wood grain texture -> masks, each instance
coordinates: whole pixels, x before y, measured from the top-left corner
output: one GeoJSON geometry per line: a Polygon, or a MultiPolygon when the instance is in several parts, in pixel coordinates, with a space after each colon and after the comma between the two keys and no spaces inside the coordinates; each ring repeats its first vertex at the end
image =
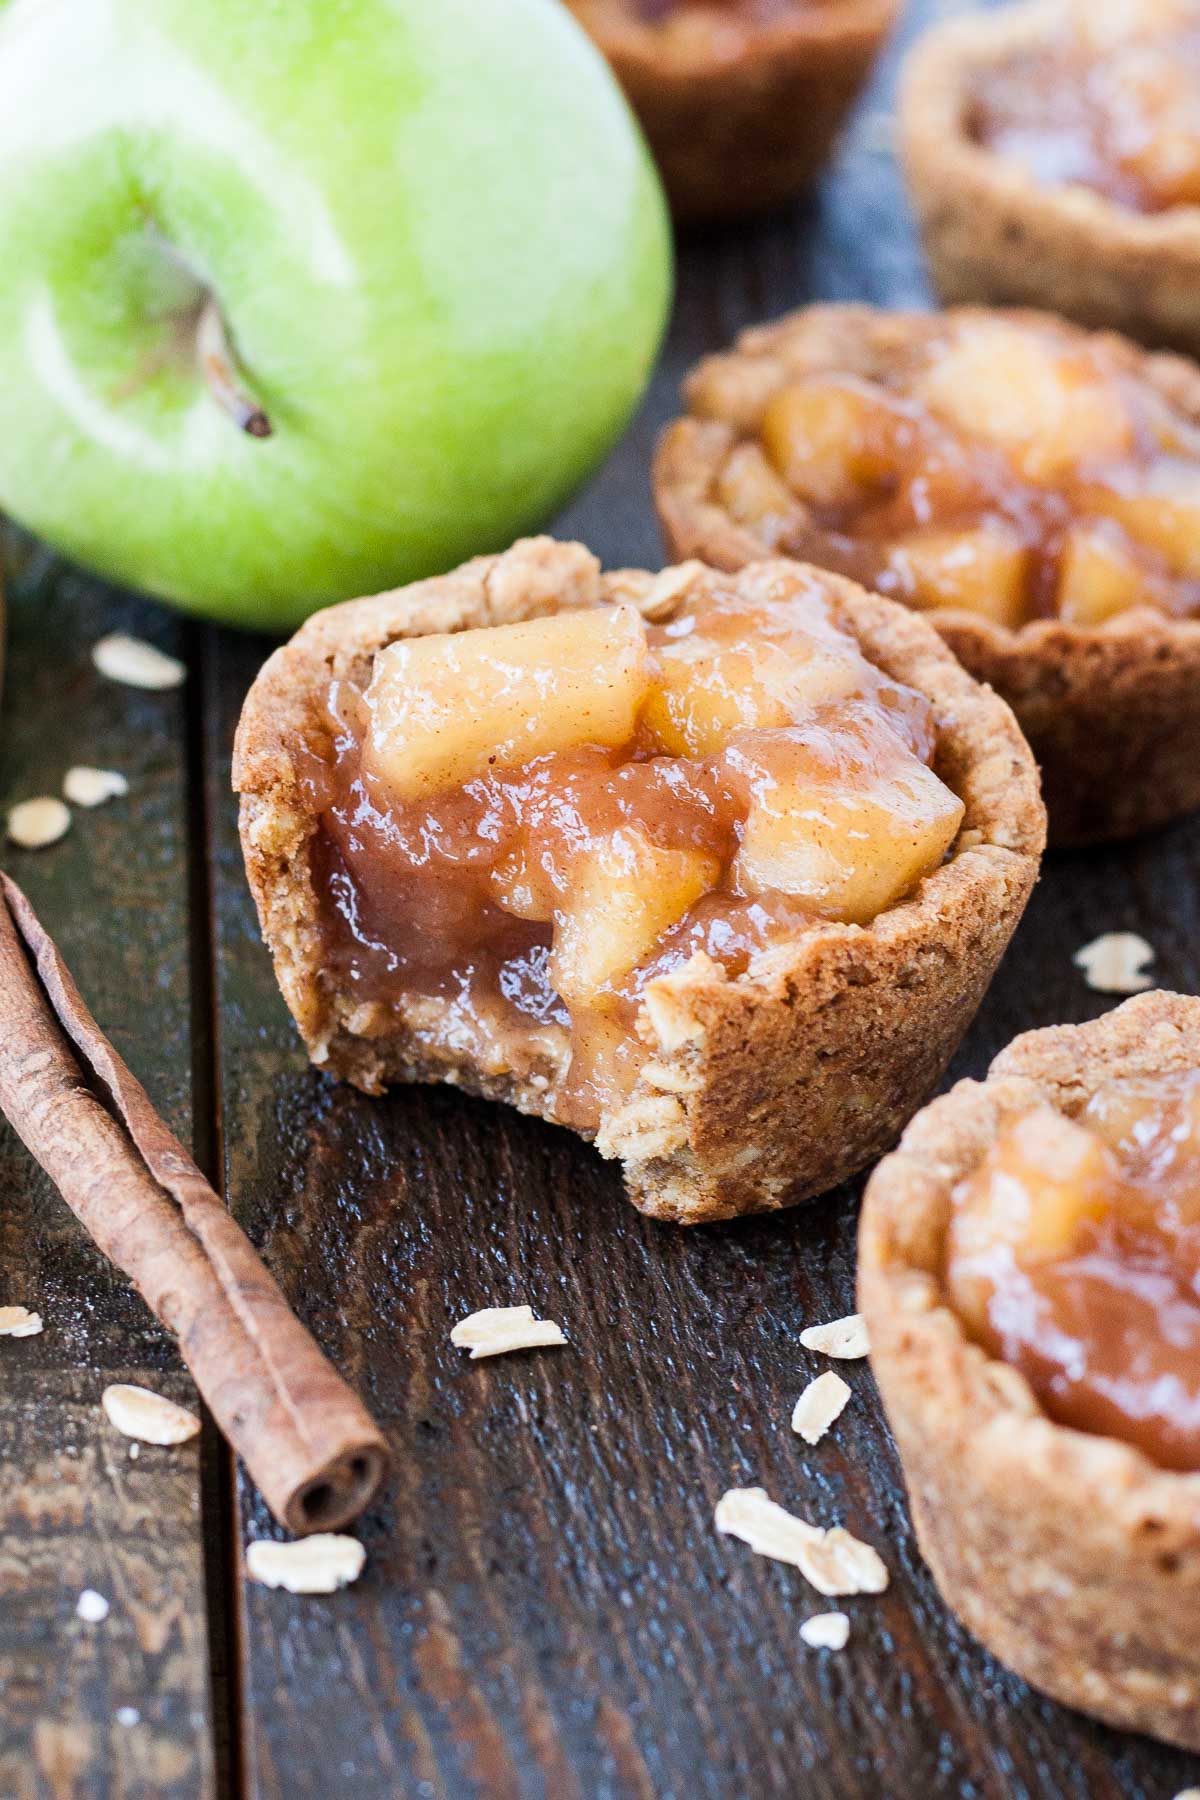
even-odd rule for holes
{"type": "MultiPolygon", "coordinates": [[[[1034,1695],[990,1660],[947,1615],[914,1548],[891,1442],[865,1365],[848,1370],[855,1397],[829,1439],[808,1450],[788,1427],[802,1385],[826,1364],[798,1348],[800,1328],[851,1309],[856,1190],[771,1220],[683,1233],[639,1218],[622,1200],[616,1173],[569,1135],[448,1092],[407,1090],[374,1102],[305,1070],[255,931],[224,786],[237,707],[265,647],[213,635],[205,668],[222,1090],[228,1183],[237,1211],[313,1329],[386,1426],[398,1475],[362,1532],[371,1560],[357,1587],[319,1602],[247,1589],[243,1597],[247,1786],[261,1800],[328,1794],[560,1799],[914,1795],[984,1797],[1169,1796],[1198,1777],[1191,1758],[1098,1728],[1034,1695]],[[824,1524],[840,1520],[883,1550],[894,1577],[885,1597],[850,1601],[852,1642],[838,1657],[804,1649],[797,1627],[824,1603],[797,1574],[713,1533],[712,1508],[725,1487],[745,1482],[824,1524]],[[571,1347],[471,1365],[448,1345],[450,1325],[477,1306],[520,1302],[565,1324],[571,1347]]],[[[677,310],[662,368],[632,434],[558,530],[585,538],[610,566],[662,560],[646,487],[650,450],[687,366],[745,325],[817,296],[921,304],[926,293],[880,111],[890,67],[818,196],[783,218],[683,246],[677,310]]],[[[1200,823],[1118,852],[1055,858],[954,1071],[978,1073],[1016,1031],[1101,1011],[1069,957],[1102,929],[1137,928],[1156,945],[1160,980],[1190,990],[1198,983],[1200,823]]],[[[242,1493],[245,1532],[270,1528],[255,1495],[242,1493]]]]}
{"type": "MultiPolygon", "coordinates": [[[[185,1142],[198,1121],[201,1159],[219,1145],[231,1203],[311,1328],[387,1429],[397,1473],[362,1530],[371,1560],[359,1584],[326,1600],[237,1586],[242,1541],[273,1529],[253,1491],[229,1514],[220,1453],[129,1448],[100,1422],[95,1402],[108,1379],[139,1379],[190,1402],[163,1333],[92,1249],[7,1134],[0,1132],[0,1298],[38,1306],[48,1323],[42,1338],[0,1341],[0,1800],[412,1797],[463,1800],[763,1800],[768,1796],[1163,1800],[1200,1779],[1195,1759],[1098,1727],[1038,1697],[994,1664],[947,1616],[915,1551],[890,1441],[866,1365],[845,1368],[855,1397],[827,1440],[809,1450],[788,1427],[794,1399],[824,1361],[799,1349],[799,1330],[852,1307],[855,1188],[779,1218],[685,1233],[640,1218],[622,1199],[616,1172],[568,1134],[444,1091],[399,1091],[378,1102],[336,1087],[306,1068],[260,945],[236,842],[227,767],[237,708],[267,646],[186,626],[69,572],[13,536],[12,656],[0,718],[0,803],[55,788],[76,758],[130,774],[131,798],[78,820],[61,846],[12,860],[104,1025],[185,1142]],[[803,1647],[798,1625],[826,1605],[798,1575],[713,1532],[712,1507],[726,1486],[752,1483],[820,1523],[844,1522],[883,1551],[894,1577],[887,1595],[850,1601],[851,1644],[835,1657],[803,1647]],[[477,1306],[525,1301],[566,1325],[570,1346],[472,1365],[448,1344],[450,1325],[477,1306]],[[184,695],[141,695],[98,682],[85,652],[101,631],[125,628],[194,653],[184,695]],[[73,1609],[85,1585],[113,1603],[104,1625],[85,1627],[73,1609]],[[240,1727],[233,1756],[220,1741],[226,1715],[240,1727]]],[[[816,297],[921,304],[926,292],[887,139],[888,67],[818,195],[779,219],[684,245],[678,306],[662,368],[632,433],[559,530],[586,538],[609,564],[656,564],[660,551],[646,484],[650,450],[687,366],[745,325],[816,297]]],[[[1195,992],[1200,974],[1200,820],[1118,852],[1054,858],[953,1073],[976,1072],[1018,1030],[1102,1011],[1069,957],[1105,929],[1136,928],[1157,947],[1159,980],[1195,992]]]]}
{"type": "MultiPolygon", "coordinates": [[[[0,1120],[0,1302],[24,1303],[44,1315],[43,1336],[0,1340],[0,1794],[14,1800],[202,1799],[213,1790],[213,1747],[197,1444],[172,1451],[143,1446],[136,1460],[99,1412],[100,1391],[112,1380],[140,1381],[194,1407],[194,1394],[149,1312],[99,1254],[12,1134],[0,1120]],[[75,1616],[78,1595],[90,1586],[111,1602],[107,1620],[90,1626],[75,1616]],[[129,1706],[139,1714],[134,1724],[116,1717],[129,1706]]],[[[130,797],[76,818],[67,838],[37,854],[4,847],[5,862],[42,908],[91,1002],[168,1117],[187,1136],[191,1125],[192,1047],[184,698],[136,693],[103,681],[90,666],[90,645],[107,630],[130,629],[178,652],[183,629],[150,606],[128,601],[67,572],[14,533],[7,536],[10,642],[0,726],[0,812],[16,799],[60,791],[63,773],[75,760],[120,769],[130,778],[130,797]]]]}

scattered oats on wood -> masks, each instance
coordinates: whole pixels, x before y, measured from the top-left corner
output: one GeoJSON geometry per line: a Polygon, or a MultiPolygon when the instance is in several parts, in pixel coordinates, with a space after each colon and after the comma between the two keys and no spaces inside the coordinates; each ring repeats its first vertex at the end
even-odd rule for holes
{"type": "Polygon", "coordinates": [[[366,1551],[358,1540],[342,1534],[321,1533],[296,1541],[254,1540],[247,1546],[245,1560],[247,1574],[251,1580],[272,1588],[283,1588],[294,1594],[330,1594],[357,1579],[365,1565],[366,1551]]]}
{"type": "Polygon", "coordinates": [[[106,678],[122,684],[153,691],[163,691],[180,686],[187,675],[183,663],[146,642],[123,633],[112,633],[95,643],[92,654],[95,667],[106,678]]]}
{"type": "Polygon", "coordinates": [[[824,1534],[821,1541],[812,1545],[799,1566],[808,1581],[820,1592],[828,1597],[839,1597],[861,1593],[878,1593],[887,1589],[889,1578],[887,1568],[875,1550],[842,1527],[834,1527],[824,1534]]]}
{"type": "Polygon", "coordinates": [[[802,1623],[799,1630],[800,1637],[808,1646],[836,1651],[845,1647],[850,1633],[850,1621],[847,1615],[838,1610],[829,1613],[814,1615],[802,1623]]]}
{"type": "Polygon", "coordinates": [[[146,1388],[129,1384],[112,1384],[105,1389],[101,1398],[102,1407],[110,1423],[126,1436],[159,1446],[177,1446],[200,1432],[200,1420],[186,1409],[146,1388]]]}
{"type": "Polygon", "coordinates": [[[828,1323],[807,1328],[800,1333],[800,1343],[804,1348],[842,1360],[851,1360],[866,1357],[870,1351],[866,1324],[861,1315],[856,1313],[828,1323]]]}
{"type": "Polygon", "coordinates": [[[1138,934],[1129,932],[1110,932],[1102,935],[1078,950],[1072,959],[1075,965],[1084,971],[1086,983],[1093,990],[1104,993],[1130,994],[1152,988],[1155,980],[1143,967],[1156,956],[1153,947],[1138,934]]]}
{"type": "Polygon", "coordinates": [[[140,1712],[136,1707],[125,1705],[118,1708],[115,1714],[116,1722],[124,1727],[131,1727],[137,1725],[140,1721],[140,1712]]]}
{"type": "Polygon", "coordinates": [[[1195,1787],[1191,1787],[1181,1791],[1174,1796],[1174,1800],[1200,1800],[1200,1788],[1195,1787]]]}
{"type": "Polygon", "coordinates": [[[101,1623],[107,1618],[110,1608],[108,1600],[96,1591],[89,1588],[80,1593],[75,1610],[78,1617],[86,1623],[93,1624],[101,1623]]]}
{"type": "Polygon", "coordinates": [[[130,1443],[128,1450],[128,1455],[130,1460],[137,1460],[140,1454],[140,1445],[136,1440],[130,1443]]]}
{"type": "Polygon", "coordinates": [[[792,1429],[810,1445],[817,1444],[844,1409],[852,1394],[851,1387],[834,1371],[826,1371],[809,1383],[796,1403],[791,1420],[792,1429]]]}
{"type": "Polygon", "coordinates": [[[43,1330],[43,1322],[40,1314],[18,1305],[0,1306],[0,1335],[21,1338],[40,1334],[43,1330]]]}
{"type": "Polygon", "coordinates": [[[71,815],[63,801],[53,796],[39,796],[14,805],[8,812],[6,826],[8,838],[19,847],[27,849],[40,849],[59,841],[70,827],[71,815]]]}
{"type": "Polygon", "coordinates": [[[458,1322],[451,1330],[450,1339],[456,1347],[470,1349],[472,1360],[533,1347],[565,1345],[567,1341],[561,1327],[553,1321],[535,1319],[532,1308],[526,1305],[506,1308],[485,1308],[458,1322]]]}
{"type": "Polygon", "coordinates": [[[715,1513],[716,1529],[744,1541],[757,1553],[794,1565],[819,1592],[828,1597],[881,1592],[888,1586],[888,1570],[874,1550],[840,1526],[826,1530],[802,1520],[770,1500],[764,1488],[731,1489],[719,1500],[715,1513]]]}
{"type": "Polygon", "coordinates": [[[127,794],[129,785],[125,776],[115,771],[80,765],[68,769],[63,782],[63,794],[72,804],[85,808],[94,808],[110,800],[127,794]]]}

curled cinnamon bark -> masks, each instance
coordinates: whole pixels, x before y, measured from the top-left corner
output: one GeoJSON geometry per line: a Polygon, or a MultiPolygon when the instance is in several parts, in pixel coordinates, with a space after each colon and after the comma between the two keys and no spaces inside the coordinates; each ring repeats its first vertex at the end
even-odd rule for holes
{"type": "Polygon", "coordinates": [[[241,1457],[278,1520],[296,1533],[330,1530],[359,1516],[379,1486],[387,1460],[383,1438],[366,1411],[290,1310],[278,1285],[197,1166],[155,1112],[146,1093],[98,1028],[53,944],[20,889],[0,873],[0,1108],[103,1252],[130,1277],[162,1323],[170,1330],[217,1424],[241,1457]]]}

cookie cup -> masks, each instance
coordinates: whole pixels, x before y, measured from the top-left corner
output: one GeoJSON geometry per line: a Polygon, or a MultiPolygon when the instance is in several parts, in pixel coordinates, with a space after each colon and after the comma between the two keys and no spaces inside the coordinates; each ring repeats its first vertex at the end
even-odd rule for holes
{"type": "MultiPolygon", "coordinates": [[[[834,614],[881,669],[930,697],[939,735],[934,768],[965,803],[964,821],[946,860],[905,899],[865,926],[819,922],[761,954],[735,979],[704,955],[648,985],[636,1025],[647,1055],[630,1097],[603,1118],[595,1142],[605,1155],[621,1159],[631,1200],[655,1217],[695,1224],[789,1205],[831,1188],[878,1155],[934,1086],[976,1009],[1031,893],[1045,834],[1033,760],[1005,704],[970,679],[924,621],[824,571],[801,571],[830,597],[834,614]]],[[[374,656],[396,638],[508,622],[569,608],[631,602],[654,620],[669,617],[696,585],[730,581],[695,563],[653,575],[632,570],[605,575],[584,547],[541,539],[398,592],[346,603],[319,614],[267,662],[246,701],[233,758],[246,869],[281,988],[314,1063],[372,1093],[396,1081],[446,1081],[551,1120],[568,1057],[566,1033],[554,1025],[473,1039],[446,1001],[413,997],[399,1007],[361,1004],[329,978],[311,858],[319,824],[300,778],[306,745],[320,754],[324,695],[334,677],[366,685],[374,656]]],[[[761,563],[736,578],[748,599],[797,574],[796,564],[761,563]]]]}
{"type": "Polygon", "coordinates": [[[1087,326],[1114,328],[1151,345],[1168,345],[1200,356],[1200,208],[1181,206],[1156,214],[1141,214],[1081,185],[1043,186],[1012,160],[973,140],[968,129],[972,91],[978,76],[1059,37],[1061,7],[1038,3],[951,21],[928,32],[908,55],[900,86],[899,135],[901,157],[935,287],[944,302],[979,301],[1025,304],[1059,312],[1087,326]]]}
{"type": "MultiPolygon", "coordinates": [[[[975,678],[995,688],[1011,706],[1040,766],[1052,845],[1081,845],[1130,837],[1160,827],[1200,805],[1200,621],[1175,618],[1149,607],[1132,609],[1098,626],[1075,625],[1059,619],[1036,620],[1014,629],[963,609],[929,609],[922,612],[975,678]]],[[[684,385],[690,413],[665,428],[653,463],[655,500],[668,552],[732,571],[778,551],[733,516],[717,496],[718,476],[729,453],[741,442],[754,440],[767,403],[800,372],[792,350],[801,321],[819,312],[833,357],[839,344],[883,324],[901,331],[904,314],[885,315],[866,305],[812,309],[742,333],[731,352],[702,361],[684,385]],[[710,416],[715,398],[723,416],[710,416]]],[[[1200,428],[1200,368],[1181,358],[1122,344],[1124,357],[1200,428]]],[[[789,551],[815,559],[820,548],[815,532],[809,547],[802,528],[789,536],[789,551]]]]}
{"type": "Polygon", "coordinates": [[[1137,997],[1093,1023],[1021,1035],[994,1061],[985,1083],[963,1082],[919,1114],[868,1183],[859,1235],[859,1304],[868,1322],[874,1371],[900,1454],[919,1544],[948,1605],[989,1650],[1032,1685],[1111,1724],[1143,1731],[1193,1750],[1200,1749],[1200,1647],[1193,1622],[1200,1602],[1200,1476],[1163,1471],[1128,1443],[1063,1427],[1045,1417],[1023,1375],[970,1341],[945,1294],[942,1273],[953,1186],[973,1170],[1006,1121],[1042,1101],[1076,1115],[1099,1085],[1117,1077],[1200,1068],[1200,999],[1158,992],[1137,997]]]}
{"type": "Polygon", "coordinates": [[[821,5],[798,0],[785,16],[767,23],[740,16],[736,8],[708,16],[683,39],[658,24],[636,18],[629,0],[568,0],[572,11],[608,59],[639,118],[656,159],[675,215],[682,221],[719,221],[777,206],[807,186],[827,158],[840,127],[864,83],[897,12],[899,0],[827,0],[821,5]]]}

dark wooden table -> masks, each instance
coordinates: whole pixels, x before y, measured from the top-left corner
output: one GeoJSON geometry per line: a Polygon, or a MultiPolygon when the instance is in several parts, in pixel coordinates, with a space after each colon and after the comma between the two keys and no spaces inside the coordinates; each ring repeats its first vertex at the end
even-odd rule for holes
{"type": "MultiPolygon", "coordinates": [[[[623,1202],[616,1173],[570,1135],[446,1091],[399,1091],[379,1102],[334,1086],[304,1065],[260,943],[241,868],[227,768],[239,702],[268,646],[193,624],[79,574],[10,533],[10,658],[0,728],[0,803],[54,790],[75,760],[124,770],[130,797],[88,815],[53,849],[9,856],[119,1047],[224,1192],[307,1322],[374,1410],[394,1446],[395,1478],[361,1528],[370,1561],[361,1582],[331,1599],[297,1598],[244,1584],[241,1545],[274,1527],[211,1429],[184,1449],[130,1452],[97,1411],[106,1382],[138,1380],[195,1403],[169,1343],[12,1140],[0,1132],[0,1299],[40,1309],[44,1335],[0,1342],[0,1800],[206,1800],[209,1795],[593,1799],[766,1796],[1171,1796],[1200,1777],[1195,1759],[1096,1727],[1035,1695],[989,1660],[946,1613],[914,1548],[892,1446],[865,1365],[850,1369],[855,1400],[828,1440],[809,1451],[788,1427],[793,1400],[820,1363],[798,1347],[800,1327],[852,1309],[856,1186],[778,1219],[686,1233],[643,1220],[623,1202]],[[887,1595],[848,1602],[854,1635],[840,1656],[804,1649],[797,1627],[820,1603],[800,1576],[713,1532],[713,1504],[727,1486],[754,1483],[818,1521],[841,1520],[884,1550],[894,1575],[887,1595]],[[566,1324],[572,1347],[471,1365],[447,1343],[452,1322],[477,1306],[526,1301],[566,1324]],[[191,674],[179,693],[146,695],[100,681],[88,650],[110,629],[129,629],[184,657],[191,674]],[[112,1603],[101,1625],[75,1616],[86,1586],[112,1603]]],[[[890,147],[887,68],[815,200],[774,221],[681,247],[678,305],[661,371],[631,435],[558,529],[584,538],[610,565],[661,561],[647,490],[647,459],[686,366],[744,325],[816,296],[921,304],[927,297],[890,147]]],[[[1117,852],[1055,857],[953,1072],[976,1074],[1016,1031],[1103,1010],[1071,963],[1072,951],[1104,929],[1135,928],[1154,944],[1162,984],[1195,992],[1200,971],[1200,820],[1117,852]]]]}

